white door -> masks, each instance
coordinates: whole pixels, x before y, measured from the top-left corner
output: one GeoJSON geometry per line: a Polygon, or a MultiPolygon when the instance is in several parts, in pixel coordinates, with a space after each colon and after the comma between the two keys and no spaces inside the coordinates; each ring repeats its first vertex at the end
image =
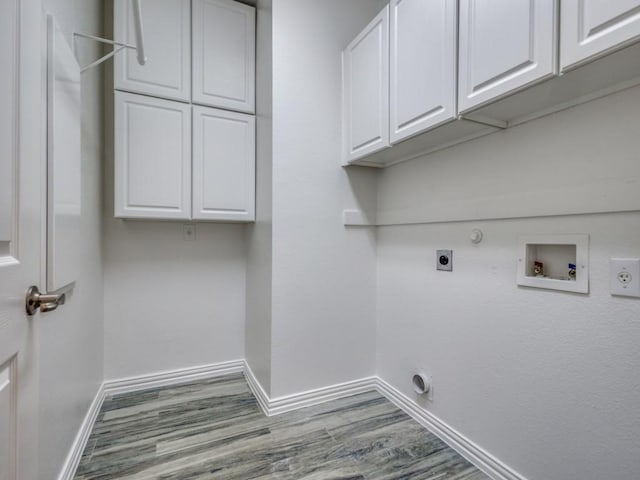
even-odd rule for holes
{"type": "Polygon", "coordinates": [[[180,102],[115,91],[115,180],[114,209],[116,217],[126,218],[189,219],[191,215],[191,106],[180,102]]]}
{"type": "Polygon", "coordinates": [[[567,70],[635,41],[640,40],[640,0],[617,0],[613,1],[593,0],[563,0],[561,11],[561,67],[563,71],[567,70]]]}
{"type": "Polygon", "coordinates": [[[457,39],[457,0],[391,0],[390,38],[390,110],[391,144],[395,143],[455,118],[457,39]]]}
{"type": "MultiPolygon", "coordinates": [[[[191,19],[190,0],[154,0],[142,2],[142,18],[145,40],[145,50],[147,61],[144,66],[138,64],[135,50],[126,49],[114,57],[114,85],[116,89],[146,94],[188,102],[191,98],[191,19]]],[[[134,25],[131,0],[115,0],[114,5],[114,39],[135,45],[134,25]]]]}
{"type": "Polygon", "coordinates": [[[255,117],[251,115],[204,107],[193,106],[193,218],[197,220],[209,220],[241,222],[253,221],[255,217],[255,117]]]}
{"type": "Polygon", "coordinates": [[[192,13],[193,103],[250,113],[255,112],[255,8],[232,0],[193,0],[192,13]]]}
{"type": "Polygon", "coordinates": [[[34,332],[39,314],[29,318],[25,312],[25,290],[31,285],[38,285],[43,277],[41,269],[41,192],[43,151],[42,134],[42,108],[43,66],[41,62],[41,35],[43,24],[40,2],[36,0],[1,0],[0,5],[0,121],[0,479],[5,480],[36,480],[38,465],[37,442],[38,397],[37,392],[37,343],[34,332]]]}
{"type": "Polygon", "coordinates": [[[343,105],[344,163],[346,164],[388,147],[389,143],[389,9],[387,5],[345,49],[342,54],[343,70],[343,105]]]}
{"type": "Polygon", "coordinates": [[[459,33],[459,81],[458,108],[461,113],[552,76],[556,71],[556,49],[557,41],[556,28],[557,4],[555,0],[460,0],[459,33]]]}

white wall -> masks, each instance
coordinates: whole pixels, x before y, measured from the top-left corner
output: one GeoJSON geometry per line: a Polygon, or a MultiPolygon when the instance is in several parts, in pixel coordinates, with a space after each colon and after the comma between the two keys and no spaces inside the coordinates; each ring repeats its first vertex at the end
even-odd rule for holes
{"type": "Polygon", "coordinates": [[[257,132],[256,161],[256,223],[247,226],[247,274],[245,348],[246,360],[258,380],[267,393],[270,394],[271,376],[271,357],[272,279],[272,121],[272,0],[259,0],[257,4],[256,61],[256,102],[257,132]]]}
{"type": "Polygon", "coordinates": [[[273,289],[271,396],[276,397],[373,375],[375,368],[375,234],[369,229],[347,229],[342,224],[342,211],[346,208],[358,208],[358,191],[375,191],[375,173],[362,169],[348,174],[340,168],[341,118],[341,51],[381,8],[380,3],[367,0],[338,1],[275,0],[273,6],[273,289]]]}
{"type": "MultiPolygon", "coordinates": [[[[82,163],[80,231],[76,232],[78,249],[75,256],[80,267],[76,288],[62,308],[39,319],[38,326],[40,347],[39,386],[40,395],[39,436],[40,471],[39,476],[42,480],[50,480],[58,474],[74,438],[103,378],[103,303],[101,215],[101,166],[103,145],[101,107],[101,93],[102,83],[99,69],[82,74],[82,163]]],[[[72,31],[79,31],[99,35],[102,29],[101,18],[101,5],[99,1],[73,0],[44,0],[43,9],[54,14],[59,25],[70,41],[72,31]]],[[[78,51],[80,63],[87,63],[101,52],[93,43],[80,42],[78,51]]]]}
{"type": "MultiPolygon", "coordinates": [[[[640,212],[434,223],[418,225],[381,227],[378,232],[378,289],[377,368],[380,376],[413,399],[409,374],[418,367],[433,375],[434,400],[421,402],[424,407],[527,478],[554,480],[603,478],[621,480],[640,477],[640,417],[637,410],[640,397],[640,299],[616,298],[609,295],[609,257],[640,257],[640,212]],[[515,283],[519,235],[539,233],[586,233],[590,235],[590,294],[584,295],[517,287],[515,283]],[[435,249],[453,248],[453,273],[435,272],[435,249]],[[468,237],[474,227],[485,232],[484,242],[473,246],[468,237]]],[[[608,197],[618,186],[625,206],[639,205],[640,141],[636,128],[640,106],[640,89],[637,88],[383,171],[380,178],[379,211],[395,218],[431,218],[437,206],[442,215],[480,217],[494,213],[526,217],[536,212],[536,197],[549,207],[542,192],[549,191],[558,212],[569,206],[618,204],[608,197]],[[560,195],[562,183],[571,194],[560,195]]]]}
{"type": "Polygon", "coordinates": [[[106,217],[105,223],[105,379],[114,379],[244,358],[245,251],[242,226],[197,224],[196,241],[188,242],[183,240],[183,227],[181,223],[166,222],[124,221],[106,217]]]}
{"type": "MultiPolygon", "coordinates": [[[[104,247],[105,379],[114,379],[244,358],[246,252],[243,225],[197,223],[195,241],[184,241],[183,224],[178,222],[142,221],[122,221],[113,218],[113,102],[112,69],[110,61],[105,69],[105,142],[104,247]]],[[[111,27],[112,1],[105,1],[105,29],[110,34],[111,27]]]]}

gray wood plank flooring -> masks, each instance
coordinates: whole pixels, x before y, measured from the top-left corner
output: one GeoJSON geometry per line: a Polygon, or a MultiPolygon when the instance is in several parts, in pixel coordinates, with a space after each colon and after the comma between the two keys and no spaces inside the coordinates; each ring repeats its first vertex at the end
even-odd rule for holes
{"type": "Polygon", "coordinates": [[[272,479],[295,480],[389,480],[395,479],[436,480],[484,480],[488,478],[435,436],[374,391],[271,417],[264,416],[241,374],[199,382],[106,397],[76,473],[75,480],[206,480],[213,479],[236,480],[261,480],[272,479]]]}

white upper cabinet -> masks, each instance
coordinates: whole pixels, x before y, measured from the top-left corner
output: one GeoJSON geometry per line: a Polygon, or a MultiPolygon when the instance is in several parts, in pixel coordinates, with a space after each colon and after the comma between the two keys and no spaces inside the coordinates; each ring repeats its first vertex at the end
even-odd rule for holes
{"type": "Polygon", "coordinates": [[[200,220],[235,221],[254,221],[255,187],[255,116],[205,107],[193,106],[193,219],[200,220]]]}
{"type": "Polygon", "coordinates": [[[640,40],[640,0],[563,0],[561,6],[561,69],[566,70],[626,45],[640,40]]]}
{"type": "MultiPolygon", "coordinates": [[[[190,2],[186,0],[155,0],[142,3],[142,10],[147,61],[143,67],[138,64],[135,51],[127,49],[115,56],[114,81],[116,89],[158,96],[183,101],[189,101],[191,97],[191,68],[190,53],[191,49],[190,18],[190,2]]],[[[114,0],[114,39],[135,45],[135,40],[131,0],[114,0]]]]}
{"type": "Polygon", "coordinates": [[[192,99],[194,103],[249,113],[255,112],[255,8],[230,0],[193,0],[192,9],[192,36],[193,86],[192,99]]]}
{"type": "Polygon", "coordinates": [[[390,0],[390,141],[394,143],[456,118],[456,65],[457,31],[457,0],[390,0]]]}
{"type": "Polygon", "coordinates": [[[389,146],[389,9],[387,5],[375,18],[346,48],[343,53],[343,102],[344,164],[385,148],[389,146]]]}
{"type": "Polygon", "coordinates": [[[557,48],[556,21],[557,4],[555,0],[461,0],[459,19],[459,86],[458,101],[459,111],[463,112],[540,81],[556,73],[556,53],[557,48]]]}
{"type": "Polygon", "coordinates": [[[191,215],[191,106],[183,103],[116,91],[115,96],[115,216],[125,218],[189,219],[191,215]]]}

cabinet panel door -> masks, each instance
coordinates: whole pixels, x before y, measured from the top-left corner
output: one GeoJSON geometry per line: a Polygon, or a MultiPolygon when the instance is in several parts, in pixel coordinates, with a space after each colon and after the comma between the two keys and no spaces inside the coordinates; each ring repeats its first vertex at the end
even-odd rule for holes
{"type": "Polygon", "coordinates": [[[391,143],[394,143],[455,118],[457,23],[457,0],[391,0],[390,41],[390,109],[391,143]]]}
{"type": "Polygon", "coordinates": [[[254,221],[255,201],[255,116],[205,107],[193,106],[193,219],[241,222],[254,221]]]}
{"type": "Polygon", "coordinates": [[[192,13],[193,45],[193,102],[206,105],[244,112],[253,113],[255,109],[255,8],[229,0],[194,0],[192,13]]]}
{"type": "Polygon", "coordinates": [[[575,66],[633,42],[640,40],[640,0],[617,0],[613,1],[593,0],[563,0],[561,11],[561,66],[563,70],[567,70],[575,66]]]}
{"type": "Polygon", "coordinates": [[[459,90],[458,94],[459,110],[463,112],[551,76],[556,73],[556,19],[557,5],[555,0],[461,0],[460,5],[459,62],[459,90]]]}
{"type": "Polygon", "coordinates": [[[387,5],[376,17],[345,49],[343,53],[343,111],[344,148],[345,164],[389,146],[389,9],[387,5]]]}
{"type": "MultiPolygon", "coordinates": [[[[153,95],[183,101],[190,101],[191,77],[190,45],[191,41],[190,30],[190,2],[186,0],[155,0],[142,2],[142,16],[147,63],[143,66],[138,65],[135,50],[126,49],[115,56],[114,75],[114,84],[116,89],[153,95]]],[[[114,0],[114,39],[135,45],[135,40],[131,0],[114,0]]]]}
{"type": "Polygon", "coordinates": [[[190,219],[191,149],[191,107],[183,103],[115,91],[115,217],[137,218],[190,219]]]}

